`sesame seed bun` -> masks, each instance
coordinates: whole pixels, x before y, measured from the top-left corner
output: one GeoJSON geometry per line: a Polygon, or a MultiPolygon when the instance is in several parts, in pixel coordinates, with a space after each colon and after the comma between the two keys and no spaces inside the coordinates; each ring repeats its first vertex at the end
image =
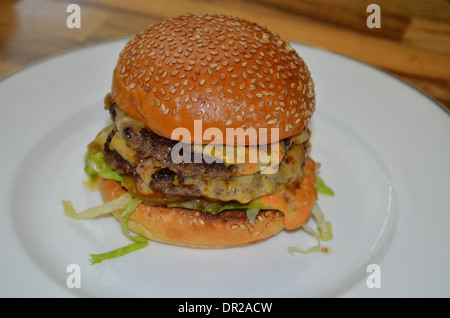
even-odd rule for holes
{"type": "Polygon", "coordinates": [[[211,141],[200,139],[208,128],[219,128],[225,137],[226,128],[268,128],[268,134],[253,141],[246,139],[245,144],[263,144],[276,141],[270,134],[270,128],[279,128],[279,140],[290,137],[304,130],[315,108],[314,84],[309,71],[303,60],[288,42],[266,28],[255,23],[229,16],[208,14],[202,15],[191,14],[169,19],[157,24],[152,25],[129,41],[121,52],[113,76],[111,95],[115,103],[130,116],[141,122],[158,135],[172,139],[172,130],[182,127],[188,129],[192,137],[192,142],[205,144],[211,141]],[[194,133],[194,120],[202,120],[202,133],[201,137],[194,133]]]}
{"type": "MultiPolygon", "coordinates": [[[[276,211],[261,211],[256,218],[254,224],[249,224],[245,211],[226,211],[215,215],[181,208],[169,208],[162,206],[153,206],[141,203],[129,218],[128,227],[132,231],[150,240],[173,245],[195,248],[223,248],[243,246],[263,241],[279,233],[284,229],[283,218],[283,213],[276,211]]],[[[117,198],[126,192],[119,182],[100,178],[99,186],[103,199],[107,202],[117,198]]],[[[120,211],[113,214],[117,219],[120,215],[120,211]]]]}

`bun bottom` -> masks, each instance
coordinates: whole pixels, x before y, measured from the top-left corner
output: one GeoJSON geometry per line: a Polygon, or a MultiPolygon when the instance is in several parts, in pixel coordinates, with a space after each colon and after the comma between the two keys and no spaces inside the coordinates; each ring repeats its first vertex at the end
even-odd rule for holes
{"type": "MultiPolygon", "coordinates": [[[[225,211],[214,215],[209,213],[181,208],[168,208],[164,206],[153,206],[142,203],[129,217],[128,228],[135,233],[153,241],[174,245],[195,248],[225,248],[249,245],[263,241],[281,232],[284,228],[283,213],[278,211],[260,211],[255,220],[254,224],[248,222],[246,213],[242,211],[225,211]]],[[[113,200],[127,192],[119,182],[111,180],[100,178],[99,183],[100,192],[106,202],[113,200]]],[[[118,219],[120,212],[117,212],[113,214],[118,219]]]]}

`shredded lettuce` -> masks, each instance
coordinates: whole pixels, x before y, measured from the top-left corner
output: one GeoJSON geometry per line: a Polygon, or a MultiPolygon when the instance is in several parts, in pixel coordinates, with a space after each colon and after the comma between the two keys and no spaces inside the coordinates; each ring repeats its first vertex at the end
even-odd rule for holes
{"type": "Polygon", "coordinates": [[[130,235],[128,227],[128,221],[129,217],[135,210],[142,201],[132,196],[128,192],[118,198],[107,203],[87,209],[81,212],[76,212],[71,202],[69,201],[63,201],[64,210],[66,215],[78,219],[90,219],[107,214],[122,210],[120,217],[120,219],[123,234],[135,243],[101,254],[91,254],[91,264],[96,264],[104,260],[115,258],[124,255],[141,248],[146,247],[148,243],[147,239],[141,236],[136,236],[130,235]]]}
{"type": "Polygon", "coordinates": [[[260,210],[260,207],[251,207],[246,210],[247,217],[249,221],[250,224],[254,225],[254,223],[255,219],[258,214],[260,210]]]}
{"type": "Polygon", "coordinates": [[[330,222],[325,222],[326,226],[323,228],[318,228],[319,235],[321,239],[321,240],[326,241],[332,240],[333,237],[332,232],[332,227],[330,222]]]}
{"type": "Polygon", "coordinates": [[[246,204],[241,204],[238,202],[207,202],[200,200],[190,200],[192,201],[177,202],[168,204],[167,207],[178,207],[187,208],[187,209],[204,211],[212,214],[216,214],[228,210],[246,210],[248,221],[253,224],[256,217],[260,210],[266,209],[275,209],[265,205],[259,200],[255,200],[250,202],[246,204]]]}
{"type": "MultiPolygon", "coordinates": [[[[311,247],[307,250],[303,250],[297,247],[289,247],[288,251],[292,256],[295,253],[307,254],[312,252],[316,252],[321,250],[321,241],[327,241],[332,240],[333,236],[331,223],[326,221],[323,213],[316,202],[311,209],[311,214],[315,220],[318,226],[317,231],[305,225],[301,228],[311,235],[317,240],[318,244],[311,247]]],[[[334,191],[330,187],[326,185],[322,178],[317,177],[317,186],[316,188],[319,193],[326,195],[334,196],[334,191]]],[[[317,163],[318,168],[320,168],[322,164],[317,163]]]]}
{"type": "Polygon", "coordinates": [[[307,250],[303,250],[299,248],[294,246],[288,247],[288,251],[292,256],[295,253],[309,254],[309,253],[321,251],[320,250],[321,241],[318,233],[311,228],[305,225],[300,228],[302,229],[313,236],[318,241],[317,245],[312,246],[307,250]]]}
{"type": "Polygon", "coordinates": [[[137,207],[142,201],[138,199],[134,198],[132,198],[126,205],[123,210],[123,211],[120,216],[122,230],[123,234],[133,241],[142,243],[147,241],[144,237],[140,236],[134,236],[130,235],[128,227],[128,219],[131,214],[135,211],[137,207]]]}
{"type": "Polygon", "coordinates": [[[105,253],[99,254],[90,254],[91,259],[89,259],[91,263],[91,265],[97,264],[105,260],[116,258],[135,251],[143,248],[149,245],[147,241],[144,242],[136,242],[120,248],[105,253]]]}
{"type": "Polygon", "coordinates": [[[99,176],[105,179],[109,179],[117,181],[122,181],[122,175],[110,166],[105,160],[102,151],[96,152],[88,151],[85,158],[85,171],[88,176],[91,180],[95,180],[99,176]]]}
{"type": "MultiPolygon", "coordinates": [[[[246,209],[255,207],[255,203],[253,201],[247,204],[241,204],[237,202],[221,202],[217,201],[213,202],[208,202],[204,200],[189,200],[191,201],[186,201],[170,203],[166,206],[171,207],[180,207],[189,209],[194,210],[199,210],[207,212],[212,214],[216,214],[226,210],[246,209]]],[[[261,203],[256,203],[259,208],[261,203]]]]}
{"type": "Polygon", "coordinates": [[[323,213],[317,203],[315,203],[311,209],[311,213],[315,219],[317,223],[318,227],[319,238],[324,241],[328,241],[332,239],[333,237],[331,226],[331,223],[326,221],[323,213]]]}
{"type": "Polygon", "coordinates": [[[322,194],[327,195],[334,196],[334,192],[330,187],[325,184],[322,178],[318,177],[317,178],[317,187],[316,187],[318,192],[322,194]]]}
{"type": "Polygon", "coordinates": [[[333,237],[331,223],[326,221],[323,213],[316,202],[311,209],[311,213],[315,220],[318,226],[317,231],[305,225],[301,228],[311,235],[317,240],[318,244],[309,248],[308,250],[303,250],[297,247],[292,246],[288,248],[288,252],[292,255],[295,253],[309,254],[308,253],[320,251],[321,245],[321,241],[330,241],[333,237]]]}
{"type": "MultiPolygon", "coordinates": [[[[120,210],[121,212],[119,217],[123,234],[130,239],[133,243],[113,250],[105,253],[97,254],[90,254],[91,260],[91,264],[98,264],[105,260],[116,258],[148,246],[147,239],[139,235],[130,235],[128,227],[128,221],[129,217],[143,200],[134,197],[128,193],[125,194],[114,200],[104,204],[89,208],[81,212],[77,213],[70,201],[62,201],[64,208],[65,214],[76,219],[89,219],[112,213],[120,210]]],[[[201,210],[212,214],[216,214],[228,210],[246,210],[248,221],[253,224],[260,210],[277,210],[271,206],[267,206],[260,200],[257,199],[246,204],[241,204],[238,202],[211,202],[204,200],[192,200],[180,202],[169,203],[166,207],[181,207],[193,210],[201,210]]],[[[294,246],[288,247],[288,252],[292,255],[296,253],[306,254],[319,251],[321,250],[321,241],[330,241],[333,237],[331,223],[326,221],[324,215],[316,202],[312,208],[311,213],[315,220],[318,227],[316,231],[312,228],[305,225],[300,228],[311,235],[316,239],[318,243],[304,250],[294,246]]],[[[96,180],[99,176],[103,178],[118,181],[122,181],[123,177],[120,173],[113,169],[105,160],[101,151],[90,151],[86,154],[85,161],[85,172],[91,180],[96,180]]],[[[323,180],[317,177],[317,191],[322,194],[334,196],[333,190],[325,184],[323,180]]]]}
{"type": "Polygon", "coordinates": [[[104,204],[97,206],[89,208],[81,212],[77,213],[74,208],[71,201],[62,201],[64,208],[65,214],[73,218],[82,219],[88,219],[95,218],[101,215],[110,214],[118,210],[124,209],[126,205],[133,197],[129,193],[125,193],[125,194],[116,199],[104,204]]]}

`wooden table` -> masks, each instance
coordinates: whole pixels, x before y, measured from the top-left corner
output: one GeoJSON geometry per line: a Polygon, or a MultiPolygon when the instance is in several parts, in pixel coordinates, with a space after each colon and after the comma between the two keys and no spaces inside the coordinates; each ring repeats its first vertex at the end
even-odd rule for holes
{"type": "Polygon", "coordinates": [[[132,35],[149,25],[169,17],[186,13],[213,12],[234,15],[267,25],[270,29],[289,39],[346,55],[376,66],[395,74],[432,96],[450,109],[450,2],[446,0],[251,0],[82,0],[75,1],[47,0],[1,0],[0,5],[0,77],[5,75],[41,58],[82,45],[132,35]],[[66,22],[70,14],[66,10],[71,2],[80,6],[81,28],[68,28],[66,22]],[[369,4],[377,4],[380,10],[379,21],[373,15],[377,13],[372,10],[367,11],[369,4]],[[369,16],[369,22],[380,22],[380,28],[369,28],[367,22],[369,16]]]}

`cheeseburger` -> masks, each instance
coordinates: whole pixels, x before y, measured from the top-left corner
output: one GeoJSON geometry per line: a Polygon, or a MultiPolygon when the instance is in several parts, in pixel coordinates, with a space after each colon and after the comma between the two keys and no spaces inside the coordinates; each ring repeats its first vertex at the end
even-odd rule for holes
{"type": "Polygon", "coordinates": [[[133,203],[122,201],[123,209],[114,208],[113,214],[125,227],[144,239],[175,245],[196,248],[222,248],[243,246],[263,241],[285,230],[292,230],[305,226],[318,198],[316,187],[316,164],[308,155],[310,132],[307,127],[315,108],[314,84],[309,71],[303,60],[288,42],[261,25],[234,17],[210,14],[198,15],[188,14],[151,25],[128,42],[121,52],[113,74],[112,87],[105,99],[105,109],[110,113],[111,125],[103,129],[88,146],[86,172],[92,176],[99,173],[98,182],[103,199],[111,204],[125,197],[133,203]],[[232,139],[226,135],[231,131],[244,133],[244,138],[236,132],[232,139]],[[211,137],[210,131],[218,132],[223,138],[211,137]],[[246,160],[236,160],[239,151],[246,160]],[[184,134],[173,134],[182,127],[184,134]],[[253,130],[259,133],[253,136],[247,133],[253,130]]]}

